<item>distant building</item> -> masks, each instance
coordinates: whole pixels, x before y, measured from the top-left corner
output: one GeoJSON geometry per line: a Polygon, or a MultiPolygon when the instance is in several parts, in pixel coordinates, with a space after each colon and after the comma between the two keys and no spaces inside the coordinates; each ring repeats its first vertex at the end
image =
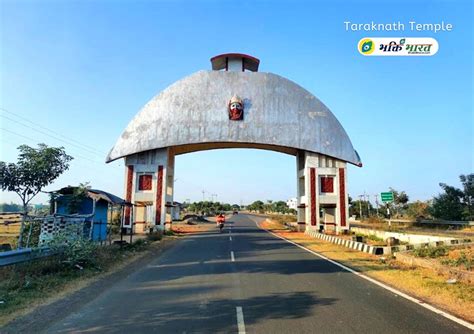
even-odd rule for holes
{"type": "Polygon", "coordinates": [[[289,199],[288,199],[286,203],[289,208],[292,209],[297,210],[297,198],[291,198],[289,199]]]}
{"type": "Polygon", "coordinates": [[[180,219],[181,211],[183,207],[183,204],[179,202],[174,201],[173,203],[172,214],[172,219],[175,221],[180,219]]]}

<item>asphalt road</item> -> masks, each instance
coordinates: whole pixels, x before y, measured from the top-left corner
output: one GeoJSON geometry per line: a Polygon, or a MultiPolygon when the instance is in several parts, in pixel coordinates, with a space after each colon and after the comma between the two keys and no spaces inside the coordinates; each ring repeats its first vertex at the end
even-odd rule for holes
{"type": "Polygon", "coordinates": [[[98,297],[74,313],[49,327],[47,332],[163,333],[298,333],[471,333],[468,329],[417,305],[309,253],[256,227],[255,221],[262,218],[240,214],[233,217],[222,233],[215,231],[186,238],[141,269],[104,291],[97,291],[98,297]]]}

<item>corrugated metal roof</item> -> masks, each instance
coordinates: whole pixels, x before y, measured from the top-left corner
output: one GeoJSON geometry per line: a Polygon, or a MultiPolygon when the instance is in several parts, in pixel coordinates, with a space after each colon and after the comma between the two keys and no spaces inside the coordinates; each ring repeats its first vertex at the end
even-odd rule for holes
{"type": "MultiPolygon", "coordinates": [[[[117,196],[102,190],[94,189],[87,189],[87,196],[97,201],[101,199],[105,201],[114,205],[121,205],[132,204],[128,202],[127,202],[123,199],[117,196]]],[[[67,186],[60,189],[59,190],[50,192],[51,193],[57,193],[63,195],[72,195],[74,190],[78,188],[78,187],[71,186],[67,186]]]]}

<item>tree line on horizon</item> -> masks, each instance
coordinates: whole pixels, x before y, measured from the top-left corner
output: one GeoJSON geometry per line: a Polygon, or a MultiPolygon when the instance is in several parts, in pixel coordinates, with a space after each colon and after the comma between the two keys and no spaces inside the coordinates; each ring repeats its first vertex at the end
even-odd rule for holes
{"type": "Polygon", "coordinates": [[[474,221],[474,173],[463,175],[458,176],[463,187],[459,188],[442,183],[439,184],[443,192],[426,201],[417,200],[413,202],[409,202],[409,196],[403,191],[398,191],[392,188],[389,189],[394,195],[394,201],[390,203],[379,203],[379,206],[374,208],[371,202],[366,200],[354,200],[349,197],[349,215],[360,218],[362,212],[362,217],[368,217],[374,215],[389,218],[387,209],[390,209],[390,217],[395,218],[428,219],[436,219],[452,221],[474,221]]]}

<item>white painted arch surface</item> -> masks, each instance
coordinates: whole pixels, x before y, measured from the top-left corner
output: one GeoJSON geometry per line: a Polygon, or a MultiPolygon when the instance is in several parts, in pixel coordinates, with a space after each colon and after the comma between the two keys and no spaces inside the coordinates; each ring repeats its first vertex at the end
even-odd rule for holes
{"type": "Polygon", "coordinates": [[[361,165],[360,159],[344,129],[328,108],[313,95],[292,81],[271,73],[254,72],[200,71],[174,83],[148,102],[129,124],[107,156],[106,161],[109,162],[136,153],[166,147],[186,146],[200,148],[197,144],[220,147],[257,147],[281,147],[284,152],[287,148],[319,153],[357,165],[361,165]],[[235,93],[244,100],[244,121],[229,121],[228,116],[228,101],[235,93]]]}

